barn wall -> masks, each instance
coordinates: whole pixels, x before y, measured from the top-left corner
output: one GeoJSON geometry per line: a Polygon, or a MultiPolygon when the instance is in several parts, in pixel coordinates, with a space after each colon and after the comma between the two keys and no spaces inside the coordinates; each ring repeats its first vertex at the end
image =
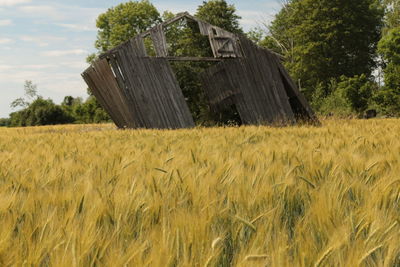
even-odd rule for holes
{"type": "Polygon", "coordinates": [[[106,59],[96,61],[90,68],[88,68],[82,75],[92,92],[102,107],[105,109],[117,126],[121,128],[126,127],[134,127],[135,125],[131,123],[129,110],[129,106],[116,81],[114,78],[112,71],[106,59]]]}
{"type": "Polygon", "coordinates": [[[104,107],[118,127],[170,129],[194,127],[194,122],[181,90],[170,65],[167,59],[161,58],[139,57],[146,51],[140,49],[141,44],[140,40],[136,38],[120,46],[93,64],[93,67],[88,69],[83,75],[86,81],[95,94],[98,99],[100,104],[104,107]]]}
{"type": "MultiPolygon", "coordinates": [[[[227,59],[212,69],[206,70],[202,77],[207,95],[209,96],[210,102],[215,102],[216,99],[223,98],[228,92],[232,91],[237,109],[242,119],[242,122],[246,124],[268,124],[282,122],[295,122],[295,118],[289,103],[280,74],[276,68],[275,64],[270,64],[274,55],[266,53],[245,39],[241,39],[241,44],[245,57],[238,59],[227,59]],[[218,87],[208,82],[222,79],[224,82],[218,81],[218,87]]],[[[218,103],[213,104],[218,106],[218,103]]]]}
{"type": "Polygon", "coordinates": [[[240,46],[244,56],[239,59],[227,59],[215,66],[205,71],[202,75],[202,79],[209,102],[214,110],[218,110],[218,106],[222,107],[234,103],[241,117],[243,123],[248,124],[264,124],[287,123],[295,123],[297,118],[303,118],[310,119],[315,118],[314,114],[305,99],[298,90],[283,67],[278,56],[265,49],[260,48],[244,37],[240,37],[240,46]],[[228,96],[233,96],[227,101],[228,96]]]}

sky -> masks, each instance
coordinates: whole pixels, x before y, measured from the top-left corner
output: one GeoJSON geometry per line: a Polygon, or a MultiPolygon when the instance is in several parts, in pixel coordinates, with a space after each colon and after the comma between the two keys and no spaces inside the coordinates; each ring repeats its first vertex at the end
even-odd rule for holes
{"type": "MultiPolygon", "coordinates": [[[[87,87],[79,74],[88,67],[85,60],[88,54],[95,52],[94,45],[97,33],[95,22],[99,14],[103,13],[109,8],[127,1],[107,0],[0,0],[0,118],[5,117],[15,110],[9,106],[12,101],[24,95],[24,84],[26,80],[30,80],[37,85],[39,95],[45,98],[50,98],[56,103],[60,103],[66,95],[87,98],[87,87]]],[[[280,9],[280,0],[228,0],[227,2],[235,5],[237,12],[242,18],[240,22],[245,31],[269,22],[280,9]]],[[[194,15],[198,6],[202,4],[202,0],[191,1],[187,0],[153,0],[152,2],[161,13],[167,10],[176,13],[187,11],[194,15]]]]}

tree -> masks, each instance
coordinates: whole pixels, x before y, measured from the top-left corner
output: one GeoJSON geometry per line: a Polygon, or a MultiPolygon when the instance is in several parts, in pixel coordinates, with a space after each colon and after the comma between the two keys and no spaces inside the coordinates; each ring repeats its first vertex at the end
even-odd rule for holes
{"type": "Polygon", "coordinates": [[[139,33],[147,30],[161,21],[160,15],[156,8],[147,0],[140,1],[130,1],[126,3],[123,3],[109,9],[98,17],[96,24],[98,31],[97,41],[96,41],[95,46],[99,51],[104,52],[130,39],[139,33]]]}
{"type": "Polygon", "coordinates": [[[104,109],[100,105],[94,96],[90,96],[84,101],[79,97],[75,98],[71,96],[66,96],[61,104],[61,108],[70,116],[74,118],[74,123],[96,123],[109,122],[110,118],[104,109]]]}
{"type": "Polygon", "coordinates": [[[29,80],[26,80],[24,86],[24,97],[18,98],[12,102],[10,106],[13,108],[21,107],[25,108],[30,105],[30,103],[36,99],[40,98],[41,96],[38,95],[37,90],[37,85],[33,84],[33,82],[29,80]]]}
{"type": "Polygon", "coordinates": [[[400,116],[400,1],[388,0],[385,2],[387,8],[386,12],[384,33],[379,43],[378,48],[383,61],[382,64],[384,75],[384,87],[374,95],[374,99],[381,113],[391,116],[400,116]]]}
{"type": "Polygon", "coordinates": [[[400,27],[400,19],[399,21],[400,15],[400,2],[397,0],[383,0],[384,5],[386,10],[385,23],[384,34],[386,34],[388,30],[398,27],[400,27]]]}
{"type": "Polygon", "coordinates": [[[341,76],[352,77],[363,74],[369,77],[376,64],[376,50],[380,35],[382,26],[383,8],[378,0],[354,0],[350,1],[336,0],[292,0],[287,2],[275,18],[269,29],[270,33],[265,43],[285,56],[286,60],[285,64],[294,79],[298,83],[308,99],[311,99],[316,87],[320,84],[325,89],[324,96],[330,95],[328,86],[332,79],[339,80],[341,76]]]}
{"type": "MultiPolygon", "coordinates": [[[[333,115],[341,117],[347,117],[356,115],[360,117],[369,109],[372,104],[372,96],[378,89],[378,84],[374,81],[366,77],[366,74],[349,78],[345,76],[341,76],[339,80],[332,79],[329,85],[329,90],[333,92],[328,97],[315,99],[317,100],[313,103],[319,103],[319,110],[322,115],[333,115]]],[[[321,88],[317,88],[317,92],[321,88]]]]}
{"type": "Polygon", "coordinates": [[[197,8],[196,17],[197,17],[211,24],[222,28],[228,31],[235,33],[244,33],[240,25],[239,20],[242,18],[236,14],[236,9],[234,5],[230,5],[224,0],[211,0],[202,2],[204,3],[197,8]]]}
{"type": "Polygon", "coordinates": [[[0,127],[6,127],[10,126],[10,119],[8,118],[0,118],[0,127]]]}
{"type": "Polygon", "coordinates": [[[59,106],[53,103],[51,99],[45,100],[41,98],[37,98],[26,108],[20,111],[16,112],[10,114],[10,126],[29,126],[50,125],[72,123],[74,120],[74,118],[70,116],[59,106]]]}
{"type": "Polygon", "coordinates": [[[75,118],[77,123],[98,123],[107,122],[111,121],[109,116],[106,112],[100,105],[94,96],[89,96],[87,100],[84,102],[75,103],[72,109],[72,113],[75,118]]]}

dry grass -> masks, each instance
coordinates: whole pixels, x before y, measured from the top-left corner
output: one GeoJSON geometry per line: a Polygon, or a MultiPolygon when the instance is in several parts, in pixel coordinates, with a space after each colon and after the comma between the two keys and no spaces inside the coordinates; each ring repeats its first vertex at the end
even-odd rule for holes
{"type": "Polygon", "coordinates": [[[321,128],[305,127],[281,128],[254,127],[168,131],[117,131],[111,126],[70,126],[17,129],[0,129],[0,265],[37,266],[291,266],[400,266],[400,120],[390,120],[350,121],[326,121],[321,128]]]}

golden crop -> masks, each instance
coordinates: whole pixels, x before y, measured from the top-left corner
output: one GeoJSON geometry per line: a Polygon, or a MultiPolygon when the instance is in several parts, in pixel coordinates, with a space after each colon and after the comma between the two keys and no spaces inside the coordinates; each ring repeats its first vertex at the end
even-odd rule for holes
{"type": "Polygon", "coordinates": [[[352,120],[325,121],[320,128],[308,127],[272,128],[262,127],[219,128],[170,131],[132,130],[119,131],[110,125],[66,126],[11,129],[0,128],[0,266],[35,266],[296,266],[400,266],[400,119],[362,121],[352,120]]]}

